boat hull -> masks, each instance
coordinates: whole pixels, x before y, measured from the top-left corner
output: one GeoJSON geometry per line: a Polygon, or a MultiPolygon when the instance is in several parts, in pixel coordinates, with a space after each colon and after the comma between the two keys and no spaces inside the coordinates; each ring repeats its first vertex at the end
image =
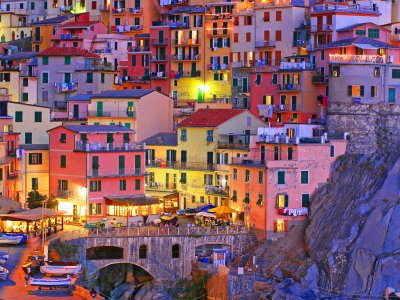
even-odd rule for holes
{"type": "Polygon", "coordinates": [[[9,273],[9,272],[6,268],[2,267],[0,267],[0,279],[2,280],[6,280],[9,273]]]}
{"type": "Polygon", "coordinates": [[[11,236],[4,235],[0,236],[0,245],[15,245],[20,244],[23,238],[22,236],[11,236]]]}
{"type": "Polygon", "coordinates": [[[53,265],[49,266],[49,265],[40,267],[40,271],[45,274],[61,275],[74,274],[78,274],[81,269],[81,265],[79,264],[75,266],[55,266],[53,265]]]}
{"type": "Polygon", "coordinates": [[[69,276],[66,278],[56,278],[52,277],[36,278],[30,278],[30,285],[33,286],[47,286],[51,287],[62,286],[69,286],[71,283],[71,277],[69,276]]]}

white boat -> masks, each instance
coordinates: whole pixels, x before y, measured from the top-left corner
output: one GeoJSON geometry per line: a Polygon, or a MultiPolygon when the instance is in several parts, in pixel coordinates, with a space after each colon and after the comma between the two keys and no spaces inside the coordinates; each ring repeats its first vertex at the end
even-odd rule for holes
{"type": "Polygon", "coordinates": [[[35,278],[31,277],[30,280],[30,285],[35,286],[47,286],[51,287],[60,286],[69,286],[71,283],[71,277],[70,275],[67,277],[51,277],[35,278]]]}
{"type": "Polygon", "coordinates": [[[48,265],[42,266],[40,267],[40,271],[45,274],[61,275],[72,274],[78,274],[81,269],[81,264],[77,264],[79,265],[62,265],[64,266],[58,265],[60,266],[54,265],[48,265]]]}
{"type": "Polygon", "coordinates": [[[4,264],[9,258],[9,253],[7,252],[0,251],[0,264],[4,264]]]}
{"type": "Polygon", "coordinates": [[[23,238],[23,236],[15,235],[0,235],[0,245],[13,245],[20,244],[23,238]]]}
{"type": "Polygon", "coordinates": [[[7,278],[7,274],[8,276],[9,272],[6,268],[0,266],[0,279],[2,280],[6,280],[7,278]]]}

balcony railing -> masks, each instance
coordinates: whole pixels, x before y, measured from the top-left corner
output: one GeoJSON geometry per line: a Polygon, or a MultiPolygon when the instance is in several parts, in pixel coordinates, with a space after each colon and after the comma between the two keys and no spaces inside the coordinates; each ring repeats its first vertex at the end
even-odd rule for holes
{"type": "Polygon", "coordinates": [[[298,84],[292,84],[288,83],[290,84],[281,84],[277,85],[279,91],[299,91],[301,88],[302,87],[298,84]]]}
{"type": "Polygon", "coordinates": [[[125,118],[130,117],[135,118],[136,116],[136,112],[134,111],[127,112],[126,110],[122,111],[103,111],[89,110],[88,112],[88,116],[91,117],[121,117],[125,118]]]}
{"type": "Polygon", "coordinates": [[[201,58],[200,54],[197,54],[193,55],[174,55],[173,57],[173,61],[196,61],[201,59],[201,58]]]}
{"type": "Polygon", "coordinates": [[[230,35],[231,31],[231,30],[227,28],[217,29],[212,29],[211,27],[211,29],[207,31],[207,35],[210,36],[225,36],[230,35]]]}
{"type": "Polygon", "coordinates": [[[93,52],[96,53],[112,53],[112,49],[110,48],[103,48],[101,49],[94,49],[93,52]]]}
{"type": "Polygon", "coordinates": [[[175,46],[181,47],[186,46],[196,46],[200,44],[200,40],[199,38],[195,39],[189,39],[183,38],[181,39],[173,39],[172,41],[172,45],[175,46]]]}
{"type": "Polygon", "coordinates": [[[175,168],[177,164],[177,162],[175,161],[167,161],[159,159],[155,159],[157,160],[147,160],[146,162],[146,166],[149,167],[166,168],[175,168]]]}
{"type": "Polygon", "coordinates": [[[96,64],[81,64],[76,66],[76,70],[87,71],[85,70],[92,71],[114,71],[114,68],[111,63],[100,63],[96,64]]]}
{"type": "Polygon", "coordinates": [[[72,198],[73,196],[73,191],[69,190],[58,190],[57,196],[61,198],[72,198]]]}
{"type": "Polygon", "coordinates": [[[101,178],[114,177],[123,176],[121,177],[130,176],[142,176],[146,174],[145,169],[143,168],[122,168],[106,169],[100,168],[98,169],[93,169],[89,170],[88,175],[88,177],[95,178],[101,178]]]}
{"type": "Polygon", "coordinates": [[[91,152],[99,152],[108,151],[112,152],[121,151],[127,151],[144,150],[145,148],[144,144],[138,144],[140,143],[135,144],[129,143],[92,143],[93,142],[86,143],[82,141],[76,141],[74,150],[76,151],[91,152]]]}
{"type": "Polygon", "coordinates": [[[330,54],[329,57],[329,62],[332,63],[347,63],[366,64],[364,63],[373,64],[381,64],[385,63],[385,56],[375,55],[360,55],[334,54],[330,54]]]}
{"type": "Polygon", "coordinates": [[[315,65],[311,63],[302,61],[304,62],[281,62],[280,65],[280,70],[311,70],[315,69],[315,65]]]}
{"type": "Polygon", "coordinates": [[[165,55],[152,56],[151,61],[156,62],[161,62],[168,61],[168,55],[165,54],[165,55]]]}
{"type": "Polygon", "coordinates": [[[337,11],[344,12],[361,13],[359,14],[367,13],[380,14],[379,9],[379,7],[375,5],[367,5],[353,4],[349,2],[344,2],[343,4],[341,3],[331,3],[317,4],[312,7],[312,11],[314,12],[329,11],[337,11]]]}
{"type": "Polygon", "coordinates": [[[157,38],[159,39],[153,39],[151,40],[151,44],[154,46],[164,46],[168,45],[168,39],[164,38],[163,39],[157,38]]]}
{"type": "Polygon", "coordinates": [[[125,12],[125,8],[112,8],[112,10],[111,10],[114,15],[118,15],[126,13],[125,12]]]}
{"type": "Polygon", "coordinates": [[[297,111],[297,107],[292,105],[292,106],[284,104],[279,104],[281,105],[274,105],[273,107],[273,111],[276,112],[282,112],[293,111],[293,112],[297,111]]]}
{"type": "Polygon", "coordinates": [[[242,143],[237,143],[231,142],[233,143],[225,142],[218,142],[218,149],[248,149],[250,145],[242,143]]]}
{"type": "Polygon", "coordinates": [[[175,168],[179,169],[198,170],[215,171],[216,169],[216,164],[214,163],[209,163],[191,162],[177,162],[175,168]]]}
{"type": "Polygon", "coordinates": [[[320,25],[311,25],[311,32],[315,32],[328,31],[332,31],[333,29],[333,25],[327,24],[322,24],[320,25]]]}
{"type": "Polygon", "coordinates": [[[150,51],[150,47],[148,46],[132,46],[128,48],[128,52],[148,52],[150,51]]]}
{"type": "Polygon", "coordinates": [[[129,82],[146,82],[150,81],[150,75],[145,75],[141,76],[125,76],[128,78],[124,81],[129,82]]]}
{"type": "Polygon", "coordinates": [[[265,164],[266,163],[258,159],[255,159],[247,157],[233,157],[231,160],[231,164],[234,165],[247,165],[260,166],[264,166],[265,164]]]}
{"type": "Polygon", "coordinates": [[[143,8],[139,8],[135,7],[133,8],[129,8],[129,13],[134,14],[142,14],[143,12],[143,8]]]}
{"type": "Polygon", "coordinates": [[[264,40],[260,41],[256,41],[255,43],[255,47],[258,48],[271,47],[275,47],[276,45],[276,41],[272,40],[264,40]]]}
{"type": "Polygon", "coordinates": [[[177,188],[177,183],[171,183],[165,184],[161,182],[153,182],[151,181],[146,188],[147,189],[152,190],[150,189],[163,190],[176,190],[177,188]]]}
{"type": "Polygon", "coordinates": [[[57,93],[67,93],[71,92],[76,91],[78,87],[77,84],[78,83],[73,82],[67,83],[61,82],[63,83],[54,83],[54,88],[57,93]]]}
{"type": "Polygon", "coordinates": [[[320,73],[316,73],[312,75],[312,83],[317,83],[315,84],[322,83],[328,83],[329,79],[328,76],[319,74],[320,73]]]}
{"type": "Polygon", "coordinates": [[[12,180],[14,180],[19,179],[19,175],[20,175],[19,171],[10,171],[7,176],[7,179],[12,180]]]}
{"type": "Polygon", "coordinates": [[[229,187],[227,186],[205,186],[205,193],[208,194],[213,195],[217,195],[228,196],[229,194],[229,187]]]}
{"type": "Polygon", "coordinates": [[[221,71],[229,69],[229,64],[222,63],[218,64],[219,63],[215,63],[211,64],[208,64],[207,67],[208,70],[223,70],[221,71]]]}
{"type": "Polygon", "coordinates": [[[175,77],[177,73],[179,77],[185,77],[183,78],[190,77],[200,77],[201,75],[201,71],[199,70],[195,70],[191,71],[175,71],[175,73],[174,71],[175,77]]]}

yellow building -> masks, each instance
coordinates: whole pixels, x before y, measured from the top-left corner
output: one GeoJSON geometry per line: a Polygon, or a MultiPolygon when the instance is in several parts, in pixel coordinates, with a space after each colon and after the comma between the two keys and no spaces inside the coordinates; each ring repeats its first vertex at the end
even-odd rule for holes
{"type": "Polygon", "coordinates": [[[20,202],[25,204],[29,192],[36,190],[43,195],[49,196],[49,144],[33,144],[29,145],[19,145],[21,156],[18,161],[19,165],[18,169],[21,171],[21,180],[20,182],[21,186],[17,188],[20,192],[20,202]]]}
{"type": "Polygon", "coordinates": [[[179,209],[191,208],[210,203],[217,206],[226,203],[229,193],[229,170],[228,165],[233,157],[247,153],[250,146],[250,135],[256,134],[258,126],[266,126],[263,122],[246,110],[216,109],[200,109],[178,124],[178,129],[176,147],[172,135],[159,134],[145,141],[147,152],[147,169],[150,174],[148,186],[152,190],[174,193],[179,191],[179,209]]]}

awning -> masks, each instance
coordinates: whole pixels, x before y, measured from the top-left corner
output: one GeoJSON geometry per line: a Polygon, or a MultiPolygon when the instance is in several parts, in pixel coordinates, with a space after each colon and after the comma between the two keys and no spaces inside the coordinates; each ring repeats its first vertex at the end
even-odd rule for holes
{"type": "MultiPolygon", "coordinates": [[[[0,216],[1,220],[20,221],[29,221],[27,222],[41,220],[42,218],[42,208],[39,207],[34,209],[17,212],[10,214],[0,214],[0,216]]],[[[58,210],[49,209],[45,209],[45,218],[52,217],[62,216],[67,213],[66,212],[58,210]]]]}
{"type": "Polygon", "coordinates": [[[168,198],[176,196],[179,196],[179,192],[161,191],[160,191],[149,190],[145,192],[147,193],[153,197],[168,198]]]}
{"type": "Polygon", "coordinates": [[[366,49],[379,49],[379,47],[375,47],[375,46],[369,44],[353,43],[353,45],[359,48],[366,49]]]}
{"type": "Polygon", "coordinates": [[[160,204],[160,200],[156,198],[154,198],[148,195],[131,195],[131,196],[109,197],[104,197],[105,201],[106,201],[106,205],[129,206],[142,206],[147,205],[160,204]]]}

